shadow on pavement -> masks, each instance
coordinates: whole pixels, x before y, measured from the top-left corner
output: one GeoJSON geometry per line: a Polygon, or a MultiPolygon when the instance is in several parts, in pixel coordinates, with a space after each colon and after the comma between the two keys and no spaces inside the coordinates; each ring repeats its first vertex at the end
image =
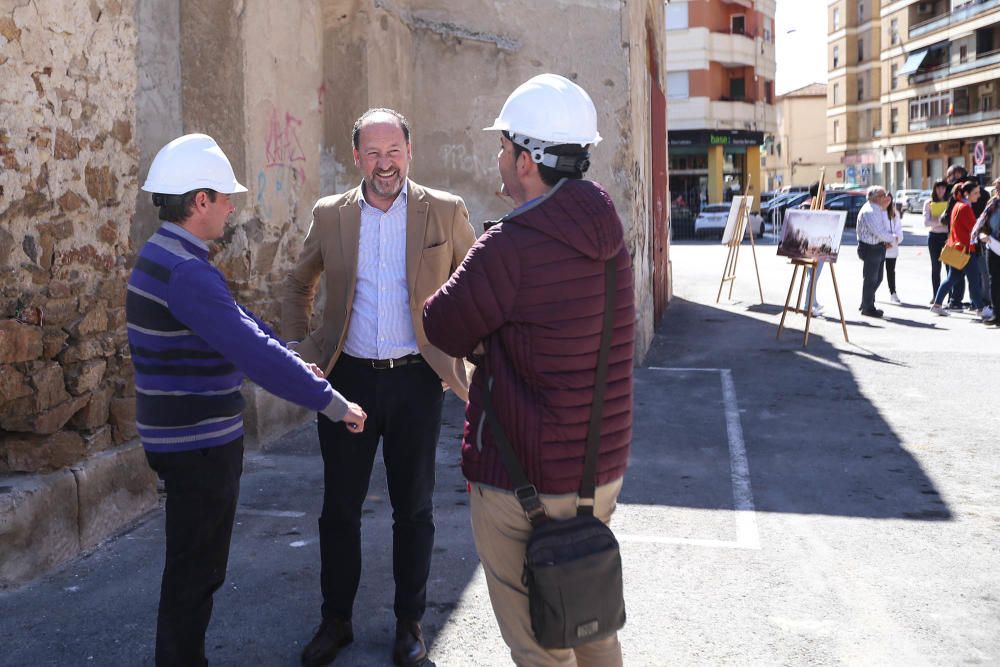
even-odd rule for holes
{"type": "MultiPolygon", "coordinates": [[[[736,312],[675,298],[666,312],[643,370],[637,374],[635,431],[632,459],[622,496],[622,503],[730,510],[734,505],[726,440],[725,407],[718,374],[655,370],[651,367],[731,369],[749,467],[749,475],[756,511],[946,521],[953,516],[926,474],[863,389],[846,361],[897,363],[865,350],[865,354],[837,349],[813,330],[808,348],[801,348],[801,332],[793,329],[776,342],[774,324],[736,312]]],[[[825,333],[832,337],[842,335],[830,322],[825,333]]]]}

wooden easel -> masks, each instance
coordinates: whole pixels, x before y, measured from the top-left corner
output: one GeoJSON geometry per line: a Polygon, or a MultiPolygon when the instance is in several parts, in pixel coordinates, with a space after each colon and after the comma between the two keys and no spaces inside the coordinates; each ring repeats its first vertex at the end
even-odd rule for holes
{"type": "MultiPolygon", "coordinates": [[[[789,261],[794,267],[776,338],[780,338],[787,314],[791,312],[805,315],[806,319],[803,342],[803,347],[807,346],[809,338],[816,284],[815,276],[819,261],[812,259],[793,259],[789,261]],[[790,306],[792,293],[794,289],[797,276],[799,279],[799,286],[795,306],[790,306]],[[807,275],[810,279],[807,297],[804,308],[802,298],[807,275]],[[802,270],[801,277],[798,273],[800,266],[802,270]]],[[[838,310],[845,341],[849,342],[848,333],[837,281],[834,263],[828,261],[830,274],[833,282],[838,310]]],[[[825,200],[825,169],[821,171],[817,194],[811,205],[811,210],[821,210],[825,200]]]]}
{"type": "MultiPolygon", "coordinates": [[[[736,270],[740,248],[749,223],[750,212],[746,204],[747,202],[745,196],[749,196],[752,191],[751,183],[748,177],[745,191],[746,195],[741,199],[740,206],[737,212],[737,228],[732,237],[727,244],[727,259],[717,295],[716,303],[719,303],[724,285],[729,281],[729,289],[728,298],[732,300],[732,292],[736,277],[736,270]]],[[[761,283],[755,249],[754,232],[750,229],[750,242],[757,280],[761,303],[764,303],[761,283]]]]}

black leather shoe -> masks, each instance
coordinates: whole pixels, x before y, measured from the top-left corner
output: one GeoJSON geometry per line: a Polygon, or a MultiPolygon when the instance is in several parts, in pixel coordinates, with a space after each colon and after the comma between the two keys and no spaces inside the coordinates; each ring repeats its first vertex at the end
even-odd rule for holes
{"type": "Polygon", "coordinates": [[[393,648],[393,664],[403,667],[417,667],[425,664],[427,657],[427,651],[423,640],[421,627],[419,622],[397,621],[395,642],[393,648]]]}
{"type": "Polygon", "coordinates": [[[864,316],[879,318],[883,317],[884,312],[879,309],[872,309],[868,310],[862,310],[861,313],[864,316]]]}
{"type": "Polygon", "coordinates": [[[983,320],[983,324],[990,326],[996,326],[1000,325],[1000,320],[997,316],[993,316],[983,320]]]}
{"type": "Polygon", "coordinates": [[[324,619],[313,638],[304,648],[301,658],[301,664],[305,667],[321,667],[334,661],[340,649],[349,644],[354,640],[351,621],[333,618],[324,619]]]}

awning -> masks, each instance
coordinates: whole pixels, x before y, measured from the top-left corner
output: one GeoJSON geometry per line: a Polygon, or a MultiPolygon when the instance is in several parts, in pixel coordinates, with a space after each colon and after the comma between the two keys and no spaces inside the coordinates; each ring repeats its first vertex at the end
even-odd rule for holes
{"type": "Polygon", "coordinates": [[[909,55],[902,67],[898,70],[897,74],[905,76],[906,75],[912,74],[918,70],[929,52],[930,49],[923,49],[909,55]]]}

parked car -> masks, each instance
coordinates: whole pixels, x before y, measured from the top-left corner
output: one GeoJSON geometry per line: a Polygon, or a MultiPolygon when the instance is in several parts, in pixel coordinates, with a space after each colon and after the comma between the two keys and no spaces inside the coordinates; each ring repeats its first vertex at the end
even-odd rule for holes
{"type": "Polygon", "coordinates": [[[907,204],[906,211],[912,213],[922,213],[925,204],[931,197],[931,190],[921,190],[919,196],[909,198],[907,204]]]}
{"type": "Polygon", "coordinates": [[[772,190],[760,193],[760,202],[762,206],[782,193],[777,190],[772,190]]]}
{"type": "Polygon", "coordinates": [[[847,211],[846,226],[851,227],[856,226],[858,214],[861,208],[867,200],[867,193],[854,191],[855,192],[844,192],[833,194],[828,194],[827,198],[824,203],[824,208],[828,210],[843,211],[847,211]]]}
{"type": "Polygon", "coordinates": [[[920,196],[922,191],[918,189],[902,189],[896,191],[894,198],[894,203],[899,213],[911,210],[911,205],[916,206],[916,200],[911,204],[910,200],[912,199],[917,200],[920,196]]]}
{"type": "Polygon", "coordinates": [[[809,198],[809,191],[797,192],[788,193],[788,196],[774,203],[768,210],[768,216],[774,229],[778,230],[780,227],[787,209],[797,207],[809,198]]]}
{"type": "MultiPolygon", "coordinates": [[[[719,204],[711,204],[703,208],[694,221],[694,234],[699,237],[710,235],[718,235],[721,239],[730,213],[732,201],[719,204]]],[[[749,228],[758,239],[764,235],[764,221],[761,215],[751,212],[749,228]]]]}

